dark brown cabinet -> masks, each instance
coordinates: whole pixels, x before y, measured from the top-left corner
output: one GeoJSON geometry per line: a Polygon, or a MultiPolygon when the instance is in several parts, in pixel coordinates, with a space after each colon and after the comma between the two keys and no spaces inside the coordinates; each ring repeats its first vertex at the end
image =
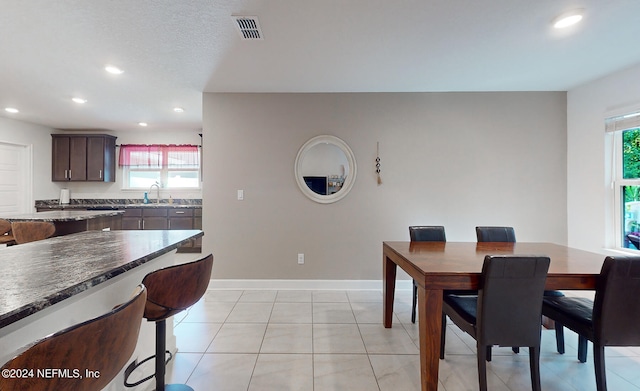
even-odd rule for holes
{"type": "Polygon", "coordinates": [[[194,229],[193,214],[193,209],[168,209],[168,229],[177,230],[190,229],[194,229]]]}
{"type": "Polygon", "coordinates": [[[142,208],[127,208],[124,213],[122,217],[121,228],[123,230],[142,230],[142,208]]]}
{"type": "Polygon", "coordinates": [[[52,181],[86,181],[115,182],[115,143],[116,137],[102,134],[88,135],[52,134],[52,181]]]}
{"type": "MultiPolygon", "coordinates": [[[[123,230],[179,230],[202,229],[202,208],[185,208],[148,206],[146,207],[127,207],[122,218],[121,226],[123,230]]],[[[201,237],[190,241],[179,247],[178,252],[201,252],[201,237]]]]}
{"type": "Polygon", "coordinates": [[[142,210],[142,230],[163,230],[168,229],[167,208],[150,208],[142,210]]]}

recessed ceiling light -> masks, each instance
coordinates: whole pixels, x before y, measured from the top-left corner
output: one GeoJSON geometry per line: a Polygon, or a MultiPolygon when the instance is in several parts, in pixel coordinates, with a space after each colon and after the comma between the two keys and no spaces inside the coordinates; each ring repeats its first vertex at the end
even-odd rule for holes
{"type": "Polygon", "coordinates": [[[563,14],[554,19],[553,24],[554,28],[559,29],[565,28],[576,24],[582,20],[584,11],[585,10],[580,9],[574,10],[563,14]]]}
{"type": "Polygon", "coordinates": [[[105,70],[109,73],[118,75],[123,73],[124,71],[117,67],[111,65],[107,65],[106,67],[105,65],[105,70]]]}
{"type": "Polygon", "coordinates": [[[18,109],[11,107],[7,107],[6,109],[5,107],[5,111],[11,113],[18,113],[19,111],[18,109]]]}
{"type": "Polygon", "coordinates": [[[184,112],[184,109],[180,107],[176,107],[172,110],[175,111],[173,112],[180,113],[184,112]]]}
{"type": "Polygon", "coordinates": [[[79,97],[74,97],[73,96],[72,101],[79,104],[83,104],[87,102],[87,100],[79,97]]]}
{"type": "Polygon", "coordinates": [[[145,127],[149,125],[145,122],[139,122],[138,125],[142,127],[145,127]]]}

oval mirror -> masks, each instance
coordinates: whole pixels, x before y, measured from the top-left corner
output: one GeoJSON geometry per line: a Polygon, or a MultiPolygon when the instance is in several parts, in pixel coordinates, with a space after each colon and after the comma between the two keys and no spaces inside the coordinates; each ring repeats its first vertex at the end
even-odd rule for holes
{"type": "Polygon", "coordinates": [[[321,203],[330,203],[338,201],[348,194],[355,181],[356,175],[356,163],[354,154],[348,145],[341,139],[331,135],[321,135],[308,140],[299,150],[296,159],[294,168],[296,181],[301,191],[311,200],[321,203]]]}

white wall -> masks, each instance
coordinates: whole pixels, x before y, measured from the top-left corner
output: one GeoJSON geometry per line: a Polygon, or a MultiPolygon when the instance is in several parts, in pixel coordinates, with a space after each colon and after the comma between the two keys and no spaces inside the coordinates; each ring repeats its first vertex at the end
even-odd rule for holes
{"type": "MultiPolygon", "coordinates": [[[[56,198],[59,196],[59,187],[54,184],[51,180],[51,140],[50,133],[54,132],[51,128],[5,118],[0,118],[0,141],[8,143],[31,146],[32,150],[33,184],[33,199],[43,199],[56,198]]],[[[29,202],[33,206],[33,200],[29,202]]]]}
{"type": "MultiPolygon", "coordinates": [[[[121,190],[122,177],[121,169],[117,166],[116,183],[102,183],[86,182],[82,183],[56,182],[51,181],[51,133],[74,133],[5,118],[0,118],[0,141],[10,143],[32,146],[33,154],[33,199],[30,203],[33,204],[33,200],[54,199],[59,199],[60,188],[70,188],[72,198],[142,198],[144,191],[127,191],[121,190]]],[[[147,130],[126,132],[104,131],[99,132],[117,136],[116,144],[150,144],[154,143],[163,144],[201,144],[200,131],[157,131],[147,130]]],[[[160,191],[162,198],[168,198],[170,194],[173,198],[201,198],[201,190],[164,190],[160,191]]]]}
{"type": "Polygon", "coordinates": [[[566,243],[566,150],[566,94],[562,92],[530,92],[526,93],[360,93],[338,94],[205,94],[203,112],[204,185],[203,194],[204,252],[213,252],[216,258],[216,278],[263,279],[381,279],[382,240],[408,240],[408,226],[414,224],[443,224],[449,241],[475,241],[474,226],[479,225],[509,225],[515,227],[518,240],[566,243]],[[304,197],[293,178],[294,161],[299,148],[309,139],[320,134],[330,134],[342,138],[353,149],[358,165],[357,179],[350,195],[334,204],[318,204],[304,197]],[[375,170],[376,144],[379,140],[383,185],[377,186],[375,170]],[[306,253],[306,264],[296,264],[297,253],[306,253]],[[244,202],[236,199],[237,189],[244,189],[244,202]]]}
{"type": "Polygon", "coordinates": [[[596,251],[614,245],[613,228],[612,200],[610,186],[610,172],[607,168],[611,161],[611,144],[607,141],[604,131],[604,118],[611,114],[633,109],[640,110],[640,64],[569,91],[567,95],[567,131],[568,143],[567,156],[568,184],[567,188],[568,220],[568,242],[570,246],[596,251]]]}

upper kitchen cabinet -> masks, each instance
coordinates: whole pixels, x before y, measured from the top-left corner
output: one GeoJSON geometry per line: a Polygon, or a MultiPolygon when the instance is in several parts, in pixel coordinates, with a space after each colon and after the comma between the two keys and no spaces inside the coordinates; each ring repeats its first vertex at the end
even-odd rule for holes
{"type": "Polygon", "coordinates": [[[59,134],[52,134],[52,181],[84,181],[115,182],[115,143],[116,137],[103,134],[81,135],[59,134]]]}

